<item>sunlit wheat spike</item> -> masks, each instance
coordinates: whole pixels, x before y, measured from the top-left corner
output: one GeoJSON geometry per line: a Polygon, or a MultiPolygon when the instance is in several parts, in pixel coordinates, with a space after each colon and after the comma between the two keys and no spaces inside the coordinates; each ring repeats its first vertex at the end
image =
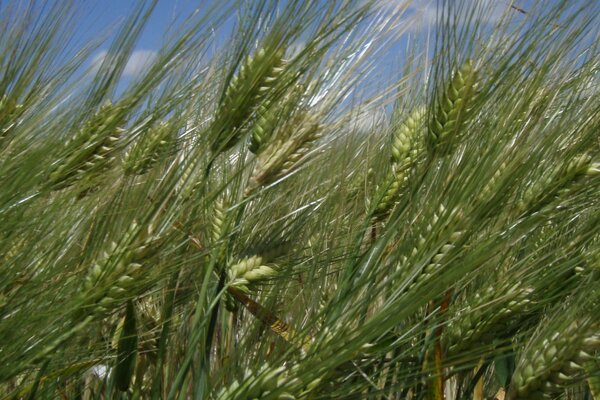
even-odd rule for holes
{"type": "Polygon", "coordinates": [[[136,277],[142,267],[142,262],[147,258],[152,256],[158,249],[159,239],[152,236],[150,229],[143,231],[135,221],[125,233],[119,242],[112,242],[109,247],[103,254],[98,261],[93,264],[83,282],[81,295],[84,304],[82,309],[91,310],[92,314],[100,316],[110,313],[114,308],[123,304],[123,300],[133,295],[132,288],[136,277]]]}
{"type": "Polygon", "coordinates": [[[250,139],[249,150],[256,155],[260,151],[264,144],[272,134],[276,126],[277,120],[277,108],[268,103],[260,105],[257,111],[257,119],[254,125],[253,125],[250,139]]]}
{"type": "Polygon", "coordinates": [[[600,172],[599,164],[592,162],[592,158],[587,154],[582,154],[575,157],[563,166],[558,166],[528,186],[518,204],[518,212],[524,212],[532,208],[536,209],[544,205],[558,197],[568,197],[571,186],[582,178],[598,175],[600,172]]]}
{"type": "Polygon", "coordinates": [[[511,400],[516,400],[538,398],[543,398],[562,391],[565,386],[583,378],[585,374],[583,365],[595,358],[591,355],[600,348],[600,337],[597,324],[575,320],[563,329],[548,332],[542,337],[538,337],[529,349],[522,356],[513,376],[511,390],[509,394],[511,400]]]}
{"type": "Polygon", "coordinates": [[[242,64],[238,73],[230,82],[222,98],[213,123],[213,129],[215,136],[211,146],[212,152],[216,154],[226,151],[238,143],[241,136],[240,128],[244,125],[246,121],[263,103],[270,91],[276,84],[284,68],[284,62],[283,57],[284,49],[280,47],[268,46],[259,49],[242,64]]]}
{"type": "Polygon", "coordinates": [[[477,291],[474,295],[466,299],[464,303],[460,303],[454,306],[452,312],[455,317],[444,330],[444,339],[446,343],[448,355],[459,354],[467,349],[488,345],[492,337],[497,339],[498,331],[505,330],[507,325],[513,323],[516,330],[519,326],[519,320],[518,315],[526,312],[532,301],[533,288],[527,287],[518,282],[513,284],[492,285],[477,291]]]}
{"type": "Polygon", "coordinates": [[[379,190],[384,192],[380,199],[374,212],[374,219],[377,221],[384,220],[394,206],[405,183],[408,178],[407,173],[408,171],[402,169],[396,170],[392,167],[391,171],[386,176],[384,182],[379,189],[379,190]]]}
{"type": "Polygon", "coordinates": [[[262,256],[250,256],[252,257],[247,257],[228,267],[228,276],[230,281],[230,285],[246,292],[249,292],[248,285],[253,283],[257,283],[273,277],[277,275],[277,271],[271,266],[265,265],[265,261],[262,256]]]}
{"type": "Polygon", "coordinates": [[[273,182],[287,175],[292,172],[307,160],[307,156],[312,149],[314,143],[321,136],[322,130],[321,125],[308,115],[302,113],[301,115],[291,119],[289,124],[281,128],[285,131],[292,130],[293,134],[289,135],[283,134],[270,143],[263,153],[258,157],[258,161],[252,173],[246,195],[248,195],[258,188],[273,182]]]}
{"type": "MultiPolygon", "coordinates": [[[[421,248],[426,245],[426,238],[429,232],[433,232],[435,228],[439,228],[440,221],[444,222],[443,230],[453,229],[447,241],[439,247],[437,251],[421,271],[412,280],[409,290],[415,287],[433,277],[439,269],[447,263],[449,255],[455,250],[457,245],[462,241],[465,232],[459,229],[463,224],[463,220],[464,216],[461,210],[456,209],[449,210],[440,204],[438,212],[434,213],[430,223],[426,226],[426,232],[421,233],[418,240],[417,247],[413,248],[411,256],[418,254],[421,248]]],[[[408,259],[406,256],[402,261],[405,263],[408,259]]]]}
{"type": "Polygon", "coordinates": [[[600,359],[596,358],[595,360],[588,361],[584,364],[585,372],[587,379],[588,385],[592,394],[594,399],[600,398],[600,359]]]}
{"type": "Polygon", "coordinates": [[[298,93],[299,85],[294,91],[286,96],[282,99],[272,99],[261,104],[256,111],[256,119],[252,126],[249,145],[248,149],[253,153],[258,155],[265,148],[267,143],[274,134],[279,124],[291,115],[294,109],[298,104],[299,98],[298,93]]]}
{"type": "Polygon", "coordinates": [[[421,107],[416,107],[402,122],[398,128],[394,130],[391,146],[392,160],[394,164],[402,165],[406,163],[408,158],[409,164],[412,160],[411,156],[418,145],[417,141],[421,139],[423,124],[423,119],[425,115],[425,108],[421,107]]]}
{"type": "Polygon", "coordinates": [[[423,119],[425,114],[425,108],[419,107],[412,111],[394,132],[391,145],[391,153],[392,167],[379,191],[383,193],[378,195],[380,199],[374,212],[375,221],[384,219],[395,205],[398,199],[400,193],[404,187],[411,171],[417,162],[418,155],[422,138],[423,119]]]}
{"type": "Polygon", "coordinates": [[[458,242],[462,239],[464,232],[462,231],[455,231],[450,236],[449,240],[440,247],[436,254],[432,257],[430,261],[416,278],[412,284],[411,287],[418,285],[418,284],[434,277],[436,273],[448,260],[448,256],[456,247],[458,242]]]}
{"type": "Polygon", "coordinates": [[[275,368],[265,363],[259,370],[255,371],[246,370],[241,381],[235,380],[228,386],[222,389],[218,392],[216,397],[218,400],[233,399],[250,399],[271,398],[279,400],[303,400],[311,398],[310,393],[320,384],[322,379],[318,378],[305,382],[295,377],[299,371],[299,364],[295,363],[291,366],[289,365],[282,367],[275,368]],[[275,396],[276,389],[278,391],[275,396]]]}
{"type": "Polygon", "coordinates": [[[212,213],[210,217],[210,235],[213,242],[214,243],[218,242],[223,237],[224,231],[227,215],[225,203],[223,200],[218,199],[214,201],[212,209],[212,213]]]}
{"type": "Polygon", "coordinates": [[[141,175],[147,172],[167,154],[174,141],[174,135],[169,124],[163,122],[155,126],[151,127],[149,131],[126,151],[123,160],[123,168],[126,175],[141,175]]]}
{"type": "Polygon", "coordinates": [[[62,189],[72,185],[83,179],[108,168],[115,159],[114,152],[117,146],[122,131],[123,117],[121,107],[109,104],[104,106],[89,120],[83,125],[74,137],[65,143],[65,158],[58,161],[54,169],[49,176],[50,187],[54,190],[62,189]]]}
{"type": "MultiPolygon", "coordinates": [[[[285,373],[286,367],[272,368],[266,363],[257,371],[246,370],[243,381],[234,380],[232,384],[220,390],[215,397],[219,400],[248,399],[261,398],[270,394],[279,387],[278,382],[285,373]]],[[[294,400],[297,398],[287,394],[283,394],[273,398],[284,400],[294,400]]]]}
{"type": "Polygon", "coordinates": [[[496,170],[493,175],[485,184],[478,197],[478,202],[485,204],[492,200],[497,194],[499,190],[499,184],[508,166],[506,162],[503,162],[496,170]]]}
{"type": "Polygon", "coordinates": [[[457,141],[463,124],[466,120],[475,92],[477,78],[477,74],[473,66],[472,60],[468,60],[456,71],[448,85],[437,100],[431,121],[429,125],[429,140],[430,148],[434,151],[446,152],[451,148],[451,144],[457,141]]]}

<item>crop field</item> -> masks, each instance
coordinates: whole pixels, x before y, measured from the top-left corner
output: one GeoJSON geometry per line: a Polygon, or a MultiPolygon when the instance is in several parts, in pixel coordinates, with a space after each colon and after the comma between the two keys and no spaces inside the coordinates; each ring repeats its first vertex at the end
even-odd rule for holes
{"type": "Polygon", "coordinates": [[[396,0],[296,0],[134,1],[0,0],[0,399],[226,399],[600,400],[600,2],[593,0],[396,0]],[[125,14],[106,23],[94,12],[112,5],[126,8],[125,14]],[[152,50],[142,49],[148,33],[161,39],[152,50]],[[179,13],[169,20],[164,9],[179,13]],[[163,33],[156,21],[168,21],[163,33]]]}

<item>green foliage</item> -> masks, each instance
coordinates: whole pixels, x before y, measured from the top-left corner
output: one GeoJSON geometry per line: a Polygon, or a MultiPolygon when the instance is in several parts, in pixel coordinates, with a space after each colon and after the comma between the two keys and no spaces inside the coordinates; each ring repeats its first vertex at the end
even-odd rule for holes
{"type": "Polygon", "coordinates": [[[82,44],[64,22],[81,14],[56,2],[22,8],[15,2],[0,5],[0,347],[0,392],[8,398],[406,399],[549,398],[583,400],[598,395],[600,370],[600,232],[599,53],[597,43],[600,8],[595,2],[545,1],[526,10],[508,6],[500,19],[491,2],[439,1],[432,31],[422,30],[407,2],[382,8],[380,2],[357,0],[225,1],[203,3],[173,31],[148,68],[132,79],[123,79],[124,69],[157,2],[140,2],[110,38],[82,44]],[[100,45],[108,49],[102,65],[90,68],[100,45]],[[229,33],[217,28],[235,22],[229,33]]]}

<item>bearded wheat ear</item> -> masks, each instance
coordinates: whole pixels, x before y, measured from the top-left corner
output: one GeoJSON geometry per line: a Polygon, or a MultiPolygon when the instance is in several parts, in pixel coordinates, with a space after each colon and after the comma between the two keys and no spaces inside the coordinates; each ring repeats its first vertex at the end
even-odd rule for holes
{"type": "Polygon", "coordinates": [[[592,394],[594,399],[600,398],[600,361],[597,356],[596,359],[588,361],[584,365],[585,371],[587,378],[588,385],[592,394]]]}
{"type": "MultiPolygon", "coordinates": [[[[462,230],[454,230],[447,242],[442,245],[417,276],[414,277],[408,289],[408,291],[425,281],[431,278],[444,264],[447,260],[448,255],[455,249],[457,244],[462,240],[464,233],[462,230]]],[[[461,211],[457,209],[449,211],[442,205],[440,205],[439,211],[433,215],[431,222],[426,228],[427,232],[432,232],[443,216],[447,215],[444,224],[450,227],[463,226],[463,216],[461,211]]],[[[422,233],[419,237],[417,246],[413,248],[411,256],[416,256],[419,252],[421,247],[427,243],[425,237],[422,233]]],[[[405,256],[401,261],[401,265],[408,261],[408,257],[405,256]]]]}
{"type": "Polygon", "coordinates": [[[265,261],[262,256],[250,256],[252,257],[247,257],[234,264],[229,266],[227,272],[229,279],[229,285],[238,289],[246,293],[250,293],[248,285],[260,282],[276,276],[278,274],[277,270],[270,266],[265,265],[265,261]]]}
{"type": "Polygon", "coordinates": [[[246,121],[264,101],[268,93],[275,85],[284,69],[285,63],[283,59],[284,49],[271,46],[259,49],[252,57],[248,57],[244,64],[240,68],[239,73],[232,79],[223,96],[213,124],[213,130],[216,135],[211,147],[212,153],[217,154],[226,151],[235,145],[239,140],[241,136],[240,128],[244,125],[246,121]]]}
{"type": "Polygon", "coordinates": [[[133,285],[142,267],[142,262],[156,252],[160,239],[149,236],[149,232],[144,234],[140,239],[134,241],[132,238],[136,235],[139,229],[138,225],[134,222],[125,234],[120,243],[112,242],[110,248],[103,255],[100,260],[92,265],[82,285],[82,311],[91,310],[92,315],[100,317],[110,313],[117,307],[123,304],[124,300],[131,297],[133,293],[133,285]]]}
{"type": "Polygon", "coordinates": [[[392,166],[391,170],[386,177],[383,185],[380,190],[384,193],[378,197],[380,198],[374,212],[374,217],[375,221],[384,220],[394,206],[401,191],[404,187],[410,173],[416,164],[420,146],[420,142],[425,112],[424,108],[417,108],[406,118],[394,133],[391,146],[391,154],[392,166]]]}
{"type": "MultiPolygon", "coordinates": [[[[212,246],[219,246],[219,243],[227,232],[227,227],[228,221],[225,201],[218,199],[216,199],[213,203],[210,216],[209,217],[209,235],[212,246]]],[[[226,309],[231,312],[234,312],[238,310],[238,304],[230,293],[226,292],[223,296],[226,309]]],[[[224,259],[226,249],[222,245],[218,250],[215,257],[218,259],[224,259]]]]}
{"type": "Polygon", "coordinates": [[[299,364],[295,363],[291,366],[288,366],[275,368],[266,363],[257,371],[246,370],[242,383],[236,380],[227,387],[222,389],[217,395],[217,400],[234,400],[266,398],[272,398],[280,400],[299,400],[311,398],[310,393],[321,383],[322,379],[318,378],[305,382],[294,376],[298,374],[299,370],[299,364]],[[273,397],[275,391],[283,389],[285,390],[273,397]]]}
{"type": "Polygon", "coordinates": [[[452,143],[457,141],[459,135],[463,125],[466,121],[472,103],[476,88],[477,74],[473,66],[472,60],[468,60],[455,73],[447,87],[435,104],[435,109],[431,123],[429,125],[429,143],[432,151],[439,151],[441,155],[448,153],[452,147],[452,143]]]}
{"type": "Polygon", "coordinates": [[[496,338],[498,330],[503,327],[516,316],[525,312],[532,302],[531,298],[534,288],[525,287],[519,282],[504,290],[496,285],[489,286],[475,293],[473,297],[468,299],[466,303],[453,308],[460,308],[452,314],[457,316],[447,326],[444,330],[444,339],[448,355],[457,355],[469,348],[490,344],[490,338],[496,338]],[[503,302],[496,302],[500,293],[503,302]]]}
{"type": "Polygon", "coordinates": [[[245,195],[248,196],[255,190],[276,181],[292,172],[306,161],[308,153],[310,152],[315,141],[321,137],[321,125],[313,118],[308,116],[305,111],[293,118],[282,128],[282,132],[278,132],[279,136],[276,140],[271,142],[264,151],[259,156],[251,176],[245,195]],[[286,133],[293,129],[297,129],[291,136],[286,133]]]}
{"type": "Polygon", "coordinates": [[[584,178],[594,176],[600,174],[600,164],[592,162],[591,156],[583,154],[573,158],[565,167],[560,166],[549,172],[527,188],[517,206],[518,213],[522,213],[528,210],[535,210],[544,206],[555,199],[568,197],[575,183],[584,178]]]}
{"type": "MultiPolygon", "coordinates": [[[[286,367],[272,368],[267,364],[263,364],[259,371],[246,370],[243,381],[241,384],[236,380],[227,387],[222,389],[217,395],[217,400],[252,399],[267,396],[280,387],[279,383],[281,376],[285,375],[286,367]]],[[[297,397],[287,394],[280,394],[276,398],[282,400],[295,400],[297,397]]]]}
{"type": "Polygon", "coordinates": [[[197,178],[196,171],[197,167],[196,163],[190,161],[183,156],[178,159],[179,178],[176,185],[176,192],[181,199],[188,200],[196,194],[202,182],[197,178]]]}
{"type": "Polygon", "coordinates": [[[492,176],[487,182],[481,191],[478,197],[478,202],[482,204],[486,204],[493,200],[494,196],[498,193],[499,189],[499,183],[506,170],[508,166],[507,162],[503,162],[496,170],[492,176]]]}
{"type": "Polygon", "coordinates": [[[226,224],[226,205],[224,201],[216,199],[213,204],[212,211],[210,222],[210,234],[213,245],[217,242],[222,239],[224,233],[224,228],[226,224]]]}
{"type": "Polygon", "coordinates": [[[522,357],[513,376],[509,396],[510,400],[540,399],[546,398],[551,394],[563,391],[564,387],[584,377],[584,370],[583,365],[593,360],[592,354],[600,348],[600,336],[597,332],[599,326],[573,321],[565,330],[550,332],[542,338],[538,338],[536,343],[522,357]]]}
{"type": "Polygon", "coordinates": [[[67,154],[66,158],[60,161],[49,176],[50,189],[57,190],[71,186],[75,183],[109,168],[115,158],[113,154],[116,148],[120,135],[124,130],[118,126],[124,122],[121,107],[109,104],[104,106],[88,121],[84,125],[72,139],[66,142],[65,147],[67,154]]]}
{"type": "Polygon", "coordinates": [[[263,147],[265,143],[272,134],[276,127],[278,121],[277,114],[277,108],[266,102],[260,105],[257,111],[257,120],[252,129],[249,147],[249,151],[257,155],[263,147]]]}
{"type": "Polygon", "coordinates": [[[125,153],[123,160],[123,169],[126,175],[141,175],[146,173],[168,152],[174,141],[174,136],[168,124],[164,122],[150,128],[149,132],[129,148],[125,153]]]}
{"type": "Polygon", "coordinates": [[[277,99],[271,99],[262,103],[258,108],[256,112],[257,116],[251,130],[249,147],[249,151],[257,155],[264,149],[268,141],[274,134],[280,122],[291,115],[299,100],[303,89],[302,85],[296,85],[291,92],[280,101],[277,99]]]}

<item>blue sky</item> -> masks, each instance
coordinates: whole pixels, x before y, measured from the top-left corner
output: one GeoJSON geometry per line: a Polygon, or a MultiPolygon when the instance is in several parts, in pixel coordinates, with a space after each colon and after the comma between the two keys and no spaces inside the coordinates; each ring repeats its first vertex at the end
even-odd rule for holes
{"type": "MultiPolygon", "coordinates": [[[[140,68],[162,45],[168,28],[192,13],[201,3],[206,5],[207,1],[193,0],[159,0],[157,6],[138,43],[136,52],[132,53],[132,58],[125,72],[126,75],[134,75],[139,72],[140,68]]],[[[127,17],[139,0],[86,0],[75,3],[81,13],[81,22],[77,28],[77,32],[81,39],[93,37],[101,32],[106,32],[108,27],[113,26],[127,17]]],[[[413,0],[406,15],[417,16],[411,31],[424,30],[435,22],[436,12],[436,0],[413,0]]],[[[493,8],[489,16],[489,23],[495,22],[509,6],[511,2],[525,9],[529,9],[535,0],[468,0],[474,2],[490,4],[493,8]]],[[[404,2],[401,0],[377,0],[381,10],[389,10],[404,2]]],[[[101,48],[96,55],[96,60],[100,60],[103,55],[101,48]]],[[[551,3],[556,0],[546,0],[545,3],[551,3]]]]}
{"type": "MultiPolygon", "coordinates": [[[[199,6],[214,2],[206,0],[159,0],[157,5],[137,44],[136,49],[132,54],[124,72],[124,79],[135,78],[154,57],[166,39],[166,34],[170,27],[177,27],[183,19],[191,14],[199,6]]],[[[75,31],[76,37],[80,43],[99,36],[103,32],[109,32],[112,26],[114,31],[131,13],[140,0],[73,0],[79,16],[75,31]]],[[[413,23],[408,27],[404,26],[400,28],[405,32],[416,33],[425,32],[434,25],[436,16],[436,8],[437,0],[413,0],[406,14],[413,23]]],[[[491,6],[487,22],[491,25],[497,21],[512,3],[525,10],[530,9],[535,0],[464,0],[469,2],[491,6]]],[[[399,58],[400,51],[391,50],[384,55],[385,59],[378,63],[382,68],[381,73],[386,74],[397,69],[401,62],[399,58]]],[[[400,4],[405,4],[405,0],[377,0],[380,11],[387,12],[400,4]]],[[[106,53],[108,41],[95,52],[90,62],[92,66],[99,65],[106,53]]],[[[546,4],[553,4],[558,0],[541,0],[546,4]]],[[[405,46],[405,40],[401,39],[395,46],[405,46]]],[[[574,4],[587,1],[598,1],[596,0],[572,0],[574,4]]],[[[318,2],[328,0],[305,0],[318,2]]],[[[518,11],[511,11],[519,17],[518,11]]]]}
{"type": "MultiPolygon", "coordinates": [[[[146,63],[153,58],[165,41],[166,34],[171,26],[177,26],[179,21],[192,14],[200,2],[196,0],[159,0],[157,5],[144,30],[137,44],[136,48],[124,72],[125,76],[133,76],[138,74],[146,63]]],[[[108,32],[115,28],[129,16],[138,2],[137,0],[91,0],[84,3],[76,4],[82,18],[81,23],[76,29],[84,38],[92,38],[100,33],[108,32]]],[[[92,63],[100,61],[105,54],[105,45],[97,51],[92,63]]]]}

